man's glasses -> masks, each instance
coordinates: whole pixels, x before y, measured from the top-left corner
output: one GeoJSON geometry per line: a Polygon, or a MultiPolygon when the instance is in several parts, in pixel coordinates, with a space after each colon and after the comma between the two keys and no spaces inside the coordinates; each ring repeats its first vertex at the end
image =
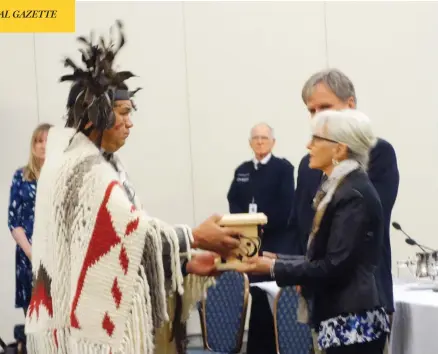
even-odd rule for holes
{"type": "Polygon", "coordinates": [[[252,136],[251,139],[252,141],[256,141],[260,140],[265,141],[269,140],[269,137],[267,136],[252,136]]]}

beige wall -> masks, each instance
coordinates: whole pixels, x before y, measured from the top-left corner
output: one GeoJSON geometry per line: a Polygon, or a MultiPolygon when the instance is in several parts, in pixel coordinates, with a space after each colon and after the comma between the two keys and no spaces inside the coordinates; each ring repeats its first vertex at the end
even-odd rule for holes
{"type": "MultiPolygon", "coordinates": [[[[213,212],[227,212],[226,194],[235,167],[250,155],[247,139],[250,127],[260,121],[266,121],[275,128],[277,139],[276,154],[288,158],[297,168],[309,134],[308,117],[300,98],[301,87],[307,77],[328,65],[343,69],[355,82],[359,98],[359,107],[372,117],[377,133],[392,142],[397,151],[402,177],[398,202],[393,216],[424,243],[438,247],[438,242],[433,231],[437,224],[433,202],[438,196],[436,161],[438,123],[436,91],[438,54],[436,49],[438,34],[438,3],[422,3],[214,2],[195,3],[161,2],[103,3],[79,2],[77,6],[77,34],[0,35],[2,78],[0,88],[3,137],[0,141],[2,168],[0,175],[0,212],[4,217],[0,246],[2,253],[0,260],[0,337],[12,339],[12,323],[22,321],[22,313],[14,308],[14,244],[6,227],[7,203],[12,175],[15,169],[26,162],[30,135],[37,122],[61,123],[69,84],[59,84],[58,79],[65,72],[61,62],[64,55],[72,55],[78,59],[76,35],[89,33],[91,27],[105,33],[118,17],[125,22],[128,43],[119,57],[120,68],[131,70],[140,77],[132,80],[132,85],[144,87],[135,97],[139,109],[134,116],[135,129],[121,154],[148,212],[172,223],[197,223],[213,212]]],[[[414,252],[395,233],[392,240],[394,259],[404,258],[414,252]]]]}

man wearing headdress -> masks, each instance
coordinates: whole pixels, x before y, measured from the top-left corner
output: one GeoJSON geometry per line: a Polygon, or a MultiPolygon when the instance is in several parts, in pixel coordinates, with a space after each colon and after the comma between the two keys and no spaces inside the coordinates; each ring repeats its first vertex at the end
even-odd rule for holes
{"type": "Polygon", "coordinates": [[[133,92],[129,91],[124,81],[133,76],[131,72],[115,72],[111,66],[115,57],[125,41],[119,21],[121,38],[116,50],[111,42],[107,48],[103,40],[96,46],[83,37],[78,38],[86,46],[81,51],[85,69],[80,68],[70,59],[65,59],[65,65],[74,69],[73,74],[61,77],[61,81],[74,81],[67,103],[68,115],[66,128],[52,128],[49,133],[46,151],[46,162],[40,176],[36,204],[35,228],[32,254],[34,283],[32,296],[26,319],[26,328],[28,351],[32,354],[161,354],[185,352],[185,325],[190,309],[212,282],[211,274],[215,271],[213,252],[192,256],[192,248],[200,248],[224,255],[239,245],[231,230],[218,226],[219,216],[213,216],[194,229],[184,226],[171,226],[146,214],[115,152],[123,146],[133,125],[130,119],[133,92]]]}

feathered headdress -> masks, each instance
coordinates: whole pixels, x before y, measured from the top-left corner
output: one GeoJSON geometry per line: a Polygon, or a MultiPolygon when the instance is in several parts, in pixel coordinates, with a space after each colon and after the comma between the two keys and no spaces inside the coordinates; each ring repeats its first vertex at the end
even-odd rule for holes
{"type": "Polygon", "coordinates": [[[140,88],[130,92],[124,82],[135,75],[129,71],[125,71],[115,72],[113,65],[116,56],[124,45],[126,40],[123,31],[123,25],[121,21],[116,22],[120,37],[116,46],[112,38],[112,27],[110,31],[110,40],[107,46],[103,36],[100,37],[98,44],[93,44],[93,31],[89,40],[83,36],[78,37],[78,41],[86,47],[78,49],[82,55],[82,62],[86,68],[82,68],[75,64],[73,60],[69,58],[64,59],[64,66],[74,69],[72,74],[65,75],[60,78],[60,82],[74,81],[68,98],[67,107],[69,111],[66,125],[72,127],[76,127],[78,131],[83,131],[88,122],[92,122],[92,129],[96,129],[102,135],[104,130],[113,127],[115,120],[113,109],[114,102],[118,100],[130,100],[133,96],[140,88]]]}

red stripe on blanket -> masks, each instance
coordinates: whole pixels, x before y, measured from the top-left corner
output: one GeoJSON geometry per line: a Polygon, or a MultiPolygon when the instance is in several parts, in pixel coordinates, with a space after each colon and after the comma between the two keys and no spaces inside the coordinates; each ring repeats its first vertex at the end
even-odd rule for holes
{"type": "Polygon", "coordinates": [[[117,308],[119,308],[121,301],[122,297],[122,293],[118,284],[118,282],[117,278],[115,278],[113,284],[111,291],[112,294],[117,308]]]}
{"type": "Polygon", "coordinates": [[[57,333],[57,329],[54,329],[53,333],[54,337],[54,340],[56,348],[58,349],[59,344],[58,343],[57,333]]]}
{"type": "Polygon", "coordinates": [[[128,223],[127,227],[126,225],[125,235],[128,236],[138,228],[139,222],[139,218],[136,219],[128,223]]]}
{"type": "Polygon", "coordinates": [[[113,322],[109,316],[108,313],[105,313],[104,318],[102,322],[102,328],[104,328],[109,336],[111,337],[114,331],[115,327],[115,326],[113,322]]]}
{"type": "Polygon", "coordinates": [[[42,264],[40,264],[37,274],[34,287],[32,291],[32,294],[29,306],[28,313],[29,318],[33,318],[33,313],[36,312],[37,319],[39,319],[39,314],[40,306],[44,306],[46,309],[50,317],[53,317],[53,311],[51,291],[51,279],[48,275],[46,270],[42,264]]]}
{"type": "Polygon", "coordinates": [[[95,226],[78,281],[76,291],[72,305],[70,317],[71,327],[80,329],[80,325],[76,316],[75,310],[76,311],[81,294],[88,269],[93,265],[103,256],[108,253],[111,249],[113,247],[122,241],[115,231],[111,220],[111,216],[106,206],[107,206],[109,198],[114,187],[119,184],[117,181],[112,181],[105,192],[105,196],[97,215],[95,226]]]}
{"type": "Polygon", "coordinates": [[[119,256],[119,260],[121,267],[123,269],[125,276],[128,272],[129,260],[125,247],[122,245],[119,256]]]}

